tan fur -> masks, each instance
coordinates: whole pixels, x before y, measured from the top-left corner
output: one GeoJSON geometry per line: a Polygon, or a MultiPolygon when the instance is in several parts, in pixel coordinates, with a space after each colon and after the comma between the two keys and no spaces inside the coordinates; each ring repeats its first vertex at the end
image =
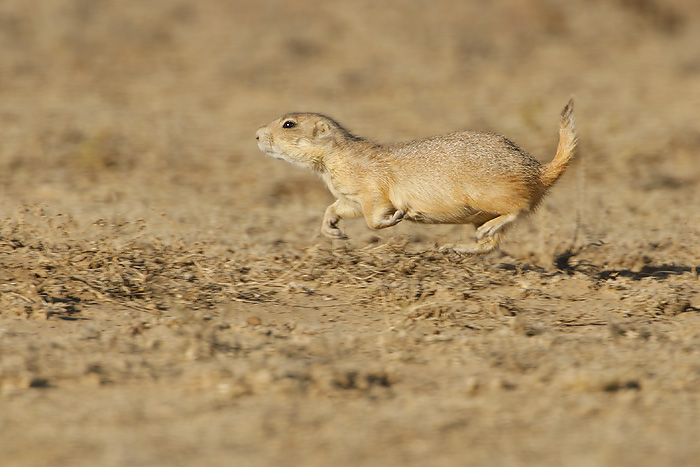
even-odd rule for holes
{"type": "Polygon", "coordinates": [[[534,210],[548,189],[560,177],[574,153],[576,143],[572,99],[561,113],[559,144],[554,159],[544,166],[503,136],[484,132],[462,131],[415,141],[384,145],[376,144],[352,135],[332,119],[319,114],[299,113],[288,114],[259,129],[256,134],[260,149],[269,155],[310,169],[321,176],[337,200],[326,209],[321,231],[328,237],[342,239],[347,238],[339,226],[340,219],[364,217],[368,226],[373,229],[390,227],[404,220],[422,223],[451,224],[473,224],[477,227],[474,244],[457,251],[476,253],[491,251],[499,242],[505,229],[519,218],[534,210]]]}

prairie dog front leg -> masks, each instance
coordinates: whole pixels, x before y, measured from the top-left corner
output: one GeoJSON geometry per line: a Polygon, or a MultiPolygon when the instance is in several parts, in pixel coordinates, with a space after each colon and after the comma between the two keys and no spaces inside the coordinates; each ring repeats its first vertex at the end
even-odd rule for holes
{"type": "Polygon", "coordinates": [[[368,227],[376,230],[393,226],[400,222],[405,215],[405,211],[396,209],[391,202],[391,201],[382,197],[375,196],[371,197],[367,197],[363,202],[362,210],[368,227]]]}
{"type": "Polygon", "coordinates": [[[339,221],[344,218],[357,218],[362,216],[362,212],[360,206],[354,203],[348,202],[346,199],[339,198],[326,209],[321,228],[321,233],[330,238],[337,239],[348,239],[347,235],[342,231],[338,225],[339,221]]]}

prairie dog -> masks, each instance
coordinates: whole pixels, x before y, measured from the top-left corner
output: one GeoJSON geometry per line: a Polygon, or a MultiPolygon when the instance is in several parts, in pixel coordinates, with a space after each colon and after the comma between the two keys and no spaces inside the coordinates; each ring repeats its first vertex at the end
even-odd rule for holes
{"type": "Polygon", "coordinates": [[[391,144],[377,144],[351,134],[333,119],[314,113],[290,113],[258,129],[256,135],[259,148],[268,155],[310,169],[321,177],[337,200],[326,209],[321,228],[322,234],[335,239],[347,239],[339,224],[341,219],[363,217],[370,228],[375,229],[390,227],[402,221],[441,224],[473,224],[476,228],[474,244],[454,250],[467,253],[483,253],[494,250],[508,226],[534,210],[548,190],[562,174],[575,151],[576,139],[572,98],[561,113],[558,146],[553,160],[543,165],[503,136],[486,132],[461,131],[414,141],[391,144]]]}

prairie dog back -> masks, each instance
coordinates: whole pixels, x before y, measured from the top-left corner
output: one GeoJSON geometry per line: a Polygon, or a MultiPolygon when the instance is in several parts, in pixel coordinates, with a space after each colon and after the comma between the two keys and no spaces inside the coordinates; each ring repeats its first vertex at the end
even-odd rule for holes
{"type": "Polygon", "coordinates": [[[432,210],[416,206],[425,202],[444,204],[447,210],[457,210],[466,205],[485,212],[498,212],[514,208],[528,208],[530,199],[543,189],[540,179],[541,164],[503,136],[485,132],[464,131],[431,138],[388,146],[394,171],[403,181],[401,185],[405,200],[396,200],[399,208],[411,213],[411,207],[427,214],[432,210]]]}

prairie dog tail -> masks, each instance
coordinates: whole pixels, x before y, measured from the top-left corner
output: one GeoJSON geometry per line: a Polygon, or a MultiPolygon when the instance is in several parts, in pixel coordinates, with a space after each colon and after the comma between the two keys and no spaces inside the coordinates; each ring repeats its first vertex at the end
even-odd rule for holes
{"type": "Polygon", "coordinates": [[[559,136],[559,140],[555,156],[552,161],[544,165],[541,176],[542,183],[547,187],[552,186],[563,173],[574,153],[577,144],[575,124],[573,113],[573,98],[571,98],[563,110],[561,114],[559,136]]]}

